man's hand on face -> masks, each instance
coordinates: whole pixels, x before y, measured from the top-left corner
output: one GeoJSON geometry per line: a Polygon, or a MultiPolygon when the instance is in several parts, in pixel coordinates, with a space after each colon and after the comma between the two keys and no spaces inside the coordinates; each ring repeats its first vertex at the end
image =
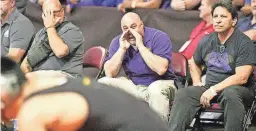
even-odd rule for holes
{"type": "Polygon", "coordinates": [[[133,30],[130,30],[130,31],[135,38],[136,40],[136,45],[139,49],[140,48],[144,46],[142,36],[137,32],[133,30]]]}
{"type": "Polygon", "coordinates": [[[119,40],[120,45],[119,49],[120,48],[126,51],[130,46],[130,43],[128,41],[129,37],[128,39],[129,35],[128,37],[129,33],[127,32],[130,30],[126,30],[128,31],[123,32],[119,40]]]}
{"type": "Polygon", "coordinates": [[[43,22],[44,20],[44,25],[46,29],[54,27],[52,28],[54,28],[56,24],[59,20],[60,19],[55,19],[54,14],[52,9],[46,9],[42,14],[43,22]]]}
{"type": "Polygon", "coordinates": [[[210,102],[214,97],[215,96],[210,90],[209,88],[208,90],[207,90],[201,95],[200,100],[200,104],[205,108],[206,107],[210,107],[210,102]]]}

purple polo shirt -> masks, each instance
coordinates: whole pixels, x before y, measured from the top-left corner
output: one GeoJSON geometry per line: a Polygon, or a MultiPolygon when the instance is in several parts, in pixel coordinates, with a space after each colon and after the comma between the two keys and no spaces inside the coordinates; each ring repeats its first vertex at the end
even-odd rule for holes
{"type": "Polygon", "coordinates": [[[253,17],[251,14],[250,16],[249,16],[244,19],[239,20],[237,26],[240,31],[244,32],[249,30],[254,29],[256,30],[256,24],[255,22],[252,26],[251,21],[253,17]]]}
{"type": "MultiPolygon", "coordinates": [[[[135,50],[131,45],[128,50],[127,50],[123,61],[122,66],[128,78],[132,80],[134,84],[139,85],[143,85],[147,86],[151,84],[153,82],[157,80],[163,79],[164,80],[169,79],[167,80],[172,80],[176,78],[173,72],[173,70],[170,66],[164,75],[160,76],[149,68],[144,61],[138,50],[135,50]]],[[[162,31],[147,27],[145,27],[144,30],[144,36],[143,40],[144,46],[148,48],[154,54],[167,59],[170,64],[171,60],[172,44],[168,35],[162,31]]],[[[109,48],[109,54],[105,61],[109,60],[115,54],[119,47],[119,39],[121,35],[120,35],[116,37],[112,40],[112,41],[109,48]]]]}

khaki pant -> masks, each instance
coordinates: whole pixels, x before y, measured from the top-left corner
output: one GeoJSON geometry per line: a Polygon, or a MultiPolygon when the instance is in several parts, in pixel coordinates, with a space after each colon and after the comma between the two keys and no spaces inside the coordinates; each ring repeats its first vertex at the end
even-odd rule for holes
{"type": "Polygon", "coordinates": [[[125,77],[114,78],[104,77],[100,79],[99,78],[98,82],[104,84],[118,88],[119,88],[129,93],[135,97],[139,99],[142,99],[149,103],[149,106],[155,111],[166,121],[168,120],[169,110],[169,100],[173,101],[176,88],[174,85],[174,81],[172,80],[158,80],[152,83],[147,87],[147,86],[140,85],[136,85],[129,79],[125,77]]]}

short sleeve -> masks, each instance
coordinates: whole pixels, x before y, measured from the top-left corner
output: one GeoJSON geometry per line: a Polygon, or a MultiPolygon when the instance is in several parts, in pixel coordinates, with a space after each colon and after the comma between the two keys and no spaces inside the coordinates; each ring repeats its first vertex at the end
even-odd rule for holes
{"type": "Polygon", "coordinates": [[[113,40],[112,40],[110,45],[109,48],[109,53],[107,57],[105,58],[105,62],[112,58],[112,57],[117,51],[119,47],[119,40],[120,36],[115,37],[113,40]]]}
{"type": "MultiPolygon", "coordinates": [[[[64,32],[60,34],[60,36],[65,44],[68,46],[69,50],[70,54],[71,53],[76,49],[82,45],[84,41],[83,33],[81,31],[78,27],[72,26],[74,27],[68,27],[68,29],[64,32]]],[[[65,29],[65,26],[64,27],[65,29]]]]}
{"type": "Polygon", "coordinates": [[[16,23],[15,23],[11,26],[10,33],[11,33],[10,36],[10,48],[19,48],[25,50],[25,51],[29,49],[28,48],[35,32],[33,24],[29,21],[21,21],[16,23]]]}
{"type": "Polygon", "coordinates": [[[161,34],[157,37],[155,38],[153,42],[154,42],[152,49],[151,48],[152,53],[156,55],[167,59],[170,64],[171,60],[172,46],[172,45],[171,41],[168,35],[164,33],[162,34],[161,34]]]}
{"type": "Polygon", "coordinates": [[[202,56],[203,52],[202,50],[204,45],[207,45],[205,43],[208,41],[206,40],[210,37],[207,35],[203,37],[200,41],[194,53],[193,58],[196,64],[199,65],[203,65],[204,62],[203,55],[202,56]]]}
{"type": "Polygon", "coordinates": [[[256,49],[251,40],[247,40],[249,41],[243,44],[242,45],[238,50],[237,56],[236,59],[236,67],[237,67],[245,65],[256,65],[256,49]]]}

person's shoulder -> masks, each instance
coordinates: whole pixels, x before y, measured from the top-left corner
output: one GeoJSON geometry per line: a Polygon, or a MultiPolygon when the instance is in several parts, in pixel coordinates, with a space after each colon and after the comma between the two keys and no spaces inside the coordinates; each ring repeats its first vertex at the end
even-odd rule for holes
{"type": "Polygon", "coordinates": [[[65,20],[60,24],[63,24],[59,26],[63,26],[59,28],[62,28],[58,30],[59,35],[63,35],[65,34],[71,36],[79,37],[82,38],[84,37],[83,33],[80,28],[71,22],[66,20],[65,20]]]}
{"type": "Polygon", "coordinates": [[[215,32],[209,34],[207,34],[202,37],[201,41],[205,42],[213,40],[217,38],[216,36],[217,36],[215,32]]]}
{"type": "Polygon", "coordinates": [[[119,40],[121,36],[121,34],[117,35],[117,36],[112,39],[114,40],[119,40]]]}
{"type": "Polygon", "coordinates": [[[157,35],[166,35],[168,34],[158,29],[149,27],[145,27],[145,32],[152,33],[150,34],[157,35]]]}
{"type": "Polygon", "coordinates": [[[169,41],[170,38],[168,34],[158,29],[147,27],[145,27],[145,35],[146,39],[150,39],[161,40],[167,40],[168,39],[169,41]]]}
{"type": "Polygon", "coordinates": [[[72,23],[72,22],[66,20],[61,24],[66,24],[62,27],[65,29],[70,30],[68,29],[72,29],[76,30],[81,31],[79,27],[72,23]]]}
{"type": "Polygon", "coordinates": [[[238,21],[239,22],[251,21],[253,17],[251,13],[250,15],[249,15],[245,17],[240,18],[238,21]]]}
{"type": "Polygon", "coordinates": [[[45,32],[45,28],[42,28],[35,33],[35,37],[39,36],[39,34],[42,34],[40,33],[45,32]]]}
{"type": "Polygon", "coordinates": [[[237,37],[243,40],[250,41],[251,39],[245,34],[240,30],[237,28],[236,28],[234,32],[236,33],[236,37],[237,37]]]}
{"type": "Polygon", "coordinates": [[[237,36],[236,34],[238,41],[235,42],[239,44],[254,43],[252,41],[248,36],[238,29],[236,29],[237,36]]]}
{"type": "Polygon", "coordinates": [[[249,23],[250,23],[250,22],[252,19],[252,15],[248,15],[250,16],[240,18],[237,23],[237,25],[238,27],[244,24],[249,23]]]}
{"type": "Polygon", "coordinates": [[[25,16],[19,12],[18,12],[17,16],[18,15],[16,19],[13,21],[13,25],[11,25],[16,27],[14,28],[23,28],[21,27],[25,28],[24,27],[27,29],[33,28],[34,30],[34,26],[32,22],[25,16]]]}
{"type": "Polygon", "coordinates": [[[212,45],[207,43],[212,43],[212,41],[213,41],[217,38],[216,35],[217,37],[216,33],[209,33],[211,34],[207,34],[202,37],[198,45],[198,46],[202,48],[210,46],[210,45],[212,45]]]}
{"type": "Polygon", "coordinates": [[[121,34],[117,36],[112,39],[111,44],[118,44],[119,42],[119,40],[121,36],[121,34]]]}

